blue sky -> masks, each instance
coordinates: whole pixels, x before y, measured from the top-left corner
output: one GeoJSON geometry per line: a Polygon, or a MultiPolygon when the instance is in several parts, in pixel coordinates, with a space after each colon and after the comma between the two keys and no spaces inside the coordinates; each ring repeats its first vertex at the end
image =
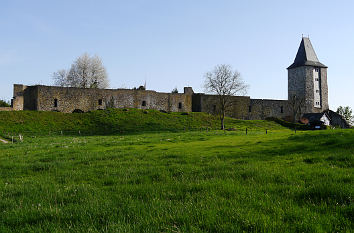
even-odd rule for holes
{"type": "Polygon", "coordinates": [[[196,92],[203,92],[204,74],[218,64],[229,64],[240,72],[243,78],[250,86],[248,93],[252,98],[287,99],[287,68],[294,60],[302,35],[309,35],[320,61],[328,66],[329,104],[334,111],[339,105],[354,107],[354,1],[315,1],[307,0],[289,1],[281,0],[277,1],[177,0],[164,0],[96,1],[90,0],[33,1],[0,0],[0,98],[11,100],[13,83],[52,85],[51,74],[59,69],[68,68],[75,59],[83,53],[97,54],[101,57],[109,75],[111,88],[130,88],[141,85],[146,81],[148,89],[169,92],[176,86],[182,92],[184,86],[192,86],[196,92]]]}

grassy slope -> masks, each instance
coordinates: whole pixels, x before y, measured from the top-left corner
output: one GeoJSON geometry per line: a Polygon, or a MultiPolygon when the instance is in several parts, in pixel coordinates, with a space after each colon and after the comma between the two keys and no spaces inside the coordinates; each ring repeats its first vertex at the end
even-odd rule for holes
{"type": "Polygon", "coordinates": [[[204,132],[145,134],[118,136],[27,138],[23,144],[0,145],[0,231],[42,231],[93,232],[97,231],[118,232],[194,232],[203,231],[216,232],[253,231],[282,232],[286,231],[301,232],[340,232],[353,230],[354,207],[353,203],[354,187],[353,169],[354,161],[354,130],[333,130],[317,132],[300,132],[295,135],[287,131],[270,133],[266,135],[262,132],[252,132],[248,137],[238,132],[204,132]]]}
{"type": "MultiPolygon", "coordinates": [[[[187,116],[180,113],[163,113],[153,110],[142,111],[144,110],[130,109],[127,112],[122,109],[110,109],[103,111],[97,111],[81,114],[69,114],[54,112],[21,111],[17,112],[0,112],[0,134],[13,133],[17,133],[47,135],[49,131],[57,134],[61,131],[74,134],[78,134],[79,129],[81,133],[90,135],[101,134],[108,134],[149,131],[171,131],[194,130],[207,127],[217,129],[220,127],[218,118],[204,113],[189,113],[187,116]]],[[[285,128],[278,124],[270,121],[245,121],[228,118],[226,121],[226,127],[230,127],[238,129],[243,129],[247,128],[252,130],[263,129],[279,130],[285,128]]]]}

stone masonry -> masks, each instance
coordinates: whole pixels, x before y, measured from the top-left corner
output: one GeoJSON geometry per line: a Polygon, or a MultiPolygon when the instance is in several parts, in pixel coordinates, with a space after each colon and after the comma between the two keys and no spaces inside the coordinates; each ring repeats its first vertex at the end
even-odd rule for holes
{"type": "Polygon", "coordinates": [[[45,86],[39,85],[26,87],[28,86],[15,84],[14,89],[14,93],[13,106],[14,110],[54,111],[69,113],[76,111],[80,111],[84,112],[109,108],[127,108],[150,109],[177,112],[190,112],[192,104],[192,94],[168,93],[160,93],[155,91],[143,90],[117,89],[99,89],[81,88],[63,87],[45,86]]]}
{"type": "MultiPolygon", "coordinates": [[[[56,111],[67,113],[76,112],[84,112],[109,108],[127,108],[150,109],[162,110],[168,112],[205,112],[213,114],[218,113],[218,96],[199,93],[194,93],[192,87],[184,87],[184,93],[162,93],[150,90],[114,89],[96,89],[65,87],[59,87],[38,85],[34,86],[27,86],[19,84],[14,84],[14,97],[12,101],[12,106],[14,110],[56,111]]],[[[329,109],[328,102],[327,67],[320,63],[309,39],[303,37],[293,64],[288,67],[288,100],[252,99],[248,96],[230,96],[231,107],[227,113],[228,116],[240,119],[264,119],[268,117],[274,117],[286,119],[290,119],[293,115],[289,100],[295,95],[299,98],[304,99],[302,108],[304,113],[318,113],[323,112],[329,109]]]]}

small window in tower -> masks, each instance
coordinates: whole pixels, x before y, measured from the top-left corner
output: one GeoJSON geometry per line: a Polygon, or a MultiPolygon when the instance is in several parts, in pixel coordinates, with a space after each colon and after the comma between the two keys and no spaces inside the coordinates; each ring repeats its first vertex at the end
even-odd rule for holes
{"type": "Polygon", "coordinates": [[[142,101],[142,106],[146,106],[146,101],[142,101]]]}
{"type": "Polygon", "coordinates": [[[250,105],[249,107],[249,112],[251,112],[252,111],[252,107],[250,105]]]}
{"type": "Polygon", "coordinates": [[[178,104],[178,108],[181,109],[182,109],[182,103],[180,101],[178,104]]]}
{"type": "Polygon", "coordinates": [[[54,99],[54,107],[58,107],[58,100],[56,99],[54,99]]]}
{"type": "Polygon", "coordinates": [[[319,68],[315,68],[315,72],[319,72],[319,68]]]}
{"type": "Polygon", "coordinates": [[[316,93],[319,93],[319,90],[316,90],[316,93]]]}
{"type": "Polygon", "coordinates": [[[283,106],[281,106],[280,111],[281,113],[285,112],[283,110],[283,106]]]}
{"type": "Polygon", "coordinates": [[[101,106],[103,102],[102,99],[99,99],[98,101],[98,105],[100,105],[101,106]]]}
{"type": "Polygon", "coordinates": [[[215,114],[216,110],[216,105],[213,105],[213,111],[215,114]]]}

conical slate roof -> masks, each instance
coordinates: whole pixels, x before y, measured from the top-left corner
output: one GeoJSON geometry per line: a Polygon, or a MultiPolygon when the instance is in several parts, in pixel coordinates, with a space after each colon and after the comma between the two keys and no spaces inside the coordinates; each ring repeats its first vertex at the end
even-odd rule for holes
{"type": "Polygon", "coordinates": [[[289,69],[294,68],[302,66],[311,66],[327,68],[324,64],[320,63],[314,50],[312,46],[311,42],[309,38],[303,37],[300,45],[295,59],[293,64],[287,68],[289,69]]]}

